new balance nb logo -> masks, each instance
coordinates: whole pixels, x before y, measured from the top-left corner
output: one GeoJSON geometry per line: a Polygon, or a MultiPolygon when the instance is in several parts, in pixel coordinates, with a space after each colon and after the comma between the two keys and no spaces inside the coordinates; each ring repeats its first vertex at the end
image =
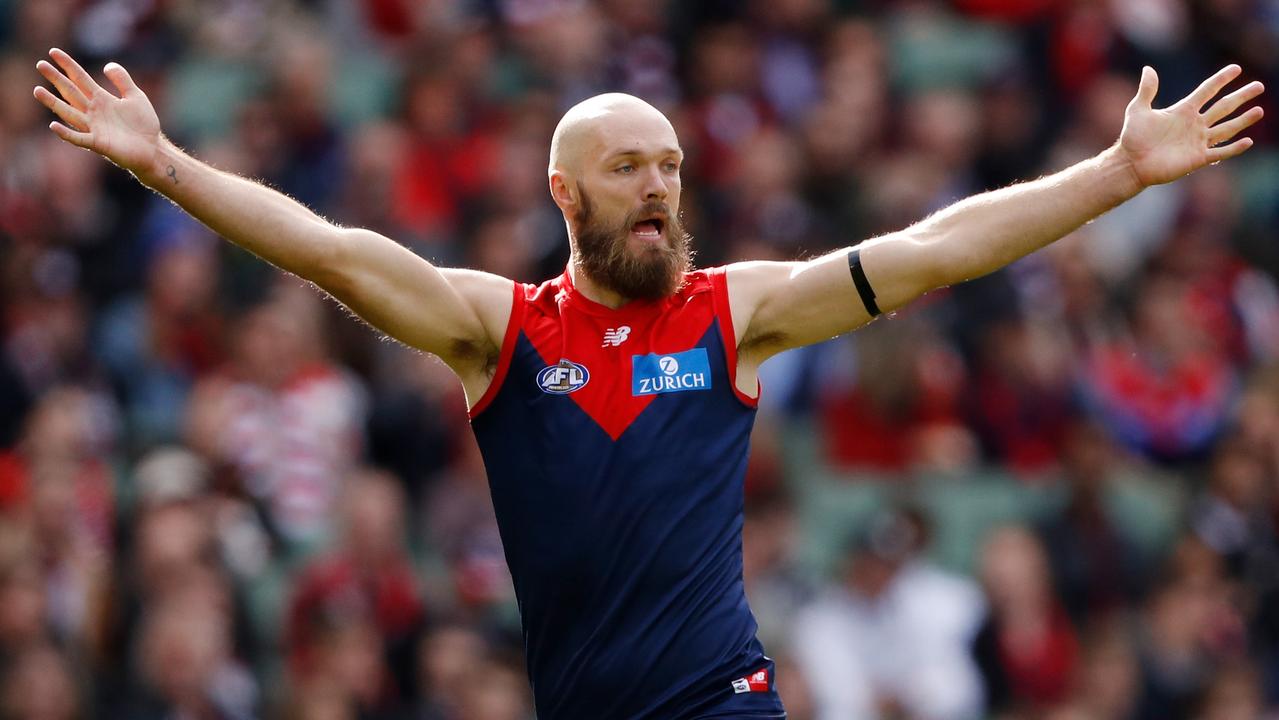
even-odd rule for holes
{"type": "Polygon", "coordinates": [[[617,328],[610,328],[604,334],[602,347],[615,347],[619,346],[626,341],[631,331],[630,327],[625,324],[617,328]]]}
{"type": "Polygon", "coordinates": [[[735,694],[759,692],[769,692],[770,686],[768,668],[764,668],[754,672],[747,677],[740,678],[733,680],[731,684],[735,694]]]}

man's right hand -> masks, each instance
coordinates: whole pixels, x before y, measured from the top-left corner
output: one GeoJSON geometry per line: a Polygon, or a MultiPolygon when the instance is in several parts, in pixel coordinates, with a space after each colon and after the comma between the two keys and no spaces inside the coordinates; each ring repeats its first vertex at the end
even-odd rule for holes
{"type": "Polygon", "coordinates": [[[155,109],[143,91],[135,84],[125,68],[114,62],[105,66],[104,73],[121,94],[117,97],[97,83],[70,55],[54,47],[49,54],[57,66],[44,60],[37,63],[37,69],[56,89],[61,98],[40,85],[33,90],[35,98],[58,116],[63,122],[52,121],[49,128],[65,141],[100,154],[146,181],[146,174],[153,172],[160,141],[160,123],[155,109]]]}
{"type": "Polygon", "coordinates": [[[155,108],[118,63],[106,64],[105,75],[119,90],[119,98],[101,86],[66,53],[55,48],[49,52],[56,65],[42,61],[36,67],[62,97],[41,86],[34,89],[35,98],[62,119],[49,126],[62,140],[98,153],[127,170],[221,236],[282,269],[315,283],[374,327],[410,346],[439,356],[460,376],[472,404],[482,398],[495,372],[514,297],[513,281],[477,271],[441,270],[394,241],[370,230],[337,227],[286,195],[251,180],[218,170],[188,155],[162,136],[155,108]]]}

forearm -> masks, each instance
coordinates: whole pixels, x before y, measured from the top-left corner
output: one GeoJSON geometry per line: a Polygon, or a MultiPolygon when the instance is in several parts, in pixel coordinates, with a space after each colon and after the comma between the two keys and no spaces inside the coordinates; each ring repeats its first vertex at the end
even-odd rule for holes
{"type": "Polygon", "coordinates": [[[216,169],[192,157],[162,136],[150,168],[134,173],[142,183],[170,199],[195,218],[226,239],[283,269],[323,285],[322,276],[334,263],[333,257],[340,237],[336,227],[293,199],[254,181],[216,169]]]}
{"type": "Polygon", "coordinates": [[[1142,188],[1130,165],[1112,148],[1103,153],[1050,176],[971,197],[935,214],[903,232],[923,251],[917,255],[929,264],[931,287],[951,285],[990,273],[1069,234],[1084,224],[1136,195],[1142,188]]]}

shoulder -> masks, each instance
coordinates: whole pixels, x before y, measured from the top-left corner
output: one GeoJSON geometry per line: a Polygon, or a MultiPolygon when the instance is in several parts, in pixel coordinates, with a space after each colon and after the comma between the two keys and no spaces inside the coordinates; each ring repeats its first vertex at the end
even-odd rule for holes
{"type": "Polygon", "coordinates": [[[440,272],[445,276],[451,286],[466,299],[482,303],[498,301],[499,297],[509,301],[515,281],[492,273],[464,268],[440,268],[440,272]]]}
{"type": "Polygon", "coordinates": [[[722,283],[724,268],[721,266],[685,272],[682,285],[676,292],[676,297],[689,297],[713,291],[716,285],[722,283]]]}
{"type": "Polygon", "coordinates": [[[440,268],[441,272],[446,278],[453,289],[479,317],[490,337],[500,339],[510,314],[514,290],[518,285],[515,281],[498,275],[478,270],[459,268],[440,268]]]}
{"type": "Polygon", "coordinates": [[[762,288],[773,286],[776,282],[795,273],[802,263],[794,262],[753,260],[734,263],[718,268],[724,275],[726,281],[735,295],[754,292],[762,288]]]}

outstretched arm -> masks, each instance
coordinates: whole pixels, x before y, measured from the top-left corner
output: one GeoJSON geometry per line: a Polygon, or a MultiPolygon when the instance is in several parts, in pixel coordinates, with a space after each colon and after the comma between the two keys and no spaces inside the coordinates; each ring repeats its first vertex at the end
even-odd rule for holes
{"type": "MultiPolygon", "coordinates": [[[[1153,109],[1158,80],[1153,68],[1144,68],[1138,92],[1127,108],[1119,142],[1099,155],[1048,177],[968,198],[904,230],[862,243],[858,248],[863,273],[880,311],[891,311],[934,289],[985,275],[1064,236],[1152,185],[1167,183],[1204,166],[1241,154],[1253,145],[1251,139],[1230,140],[1263,116],[1259,106],[1227,119],[1264,90],[1256,81],[1212,102],[1242,70],[1233,64],[1219,71],[1183,100],[1165,109],[1153,109]]],[[[742,361],[757,363],[781,350],[816,342],[853,329],[873,319],[851,278],[847,249],[812,261],[792,263],[743,263],[729,268],[729,286],[742,361]]]]}
{"type": "Polygon", "coordinates": [[[221,236],[281,268],[317,284],[371,324],[408,345],[439,355],[475,390],[497,350],[510,307],[511,282],[481,273],[439,270],[396,243],[372,231],[336,227],[289,197],[252,181],[217,170],[189,156],[162,135],[158,117],[148,98],[119,63],[107,64],[105,73],[120,95],[105,90],[67,53],[55,48],[49,52],[57,66],[41,60],[36,67],[59,93],[37,86],[33,95],[61,119],[49,126],[62,140],[97,153],[134,174],[142,183],[164,195],[221,236]]]}

